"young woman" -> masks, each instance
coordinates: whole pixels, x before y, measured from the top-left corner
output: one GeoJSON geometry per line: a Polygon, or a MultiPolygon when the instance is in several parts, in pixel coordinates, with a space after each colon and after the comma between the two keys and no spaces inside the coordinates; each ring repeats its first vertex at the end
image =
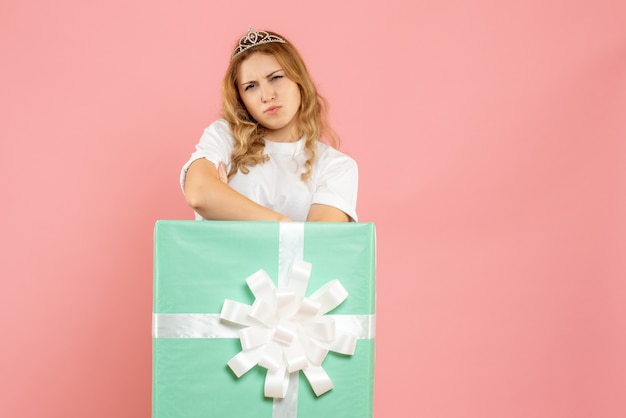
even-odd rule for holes
{"type": "Polygon", "coordinates": [[[358,177],[357,166],[353,159],[321,141],[322,137],[334,145],[335,137],[326,122],[326,103],[318,93],[299,53],[291,43],[277,33],[251,30],[242,37],[234,51],[222,85],[223,103],[222,109],[223,117],[206,128],[195,151],[181,171],[181,181],[186,201],[195,211],[197,219],[293,221],[357,221],[356,206],[358,177]]]}

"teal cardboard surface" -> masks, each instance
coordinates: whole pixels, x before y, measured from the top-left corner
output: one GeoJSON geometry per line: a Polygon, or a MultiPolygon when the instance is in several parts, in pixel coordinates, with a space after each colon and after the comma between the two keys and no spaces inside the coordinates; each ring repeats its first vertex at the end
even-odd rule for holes
{"type": "MultiPolygon", "coordinates": [[[[278,270],[279,222],[158,221],[155,228],[154,269],[154,313],[219,313],[226,298],[249,304],[255,300],[244,280],[259,269],[264,269],[276,284],[278,270]]],[[[238,339],[153,338],[153,417],[161,418],[168,417],[272,417],[273,399],[262,396],[266,369],[256,366],[240,378],[236,377],[225,363],[242,350],[238,339]]],[[[330,314],[375,314],[375,238],[374,225],[365,223],[305,223],[304,228],[304,260],[313,263],[307,296],[332,279],[338,279],[349,293],[348,298],[330,314]]],[[[317,398],[304,375],[300,373],[297,416],[301,418],[326,417],[371,417],[372,403],[374,339],[358,340],[355,355],[348,356],[330,352],[322,365],[334,383],[334,389],[317,398]]]]}

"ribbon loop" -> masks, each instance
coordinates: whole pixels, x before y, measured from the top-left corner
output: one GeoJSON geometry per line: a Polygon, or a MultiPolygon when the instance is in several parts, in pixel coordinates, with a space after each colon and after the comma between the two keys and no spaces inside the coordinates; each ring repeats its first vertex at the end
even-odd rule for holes
{"type": "Polygon", "coordinates": [[[224,302],[220,316],[220,320],[225,320],[232,323],[244,325],[249,326],[253,326],[258,323],[250,316],[251,308],[250,306],[242,303],[226,299],[224,302]]]}
{"type": "Polygon", "coordinates": [[[284,348],[284,354],[286,359],[288,372],[292,373],[303,369],[308,366],[309,362],[305,353],[298,341],[295,342],[284,348]]]}
{"type": "Polygon", "coordinates": [[[264,391],[265,391],[265,396],[269,397],[278,398],[284,398],[287,392],[289,381],[289,375],[287,371],[284,367],[280,367],[279,369],[275,370],[270,370],[267,372],[264,391]]]}
{"type": "Polygon", "coordinates": [[[238,377],[240,377],[255,366],[258,362],[262,353],[262,347],[258,347],[253,349],[240,352],[227,362],[227,364],[235,374],[238,377]]]}
{"type": "Polygon", "coordinates": [[[319,303],[310,299],[306,298],[302,300],[302,301],[297,311],[293,314],[294,319],[300,320],[304,320],[312,317],[316,315],[320,312],[321,307],[319,303]]]}
{"type": "Polygon", "coordinates": [[[316,396],[320,396],[333,388],[332,382],[327,374],[323,368],[320,366],[311,365],[303,371],[313,390],[316,396]]]}
{"type": "Polygon", "coordinates": [[[262,345],[268,342],[272,336],[271,334],[271,330],[258,327],[248,327],[239,331],[239,336],[241,344],[243,350],[248,350],[262,345]]]}
{"type": "Polygon", "coordinates": [[[348,293],[338,280],[334,280],[327,283],[311,295],[310,299],[319,303],[321,307],[319,313],[324,314],[332,310],[342,303],[348,296],[348,293]]]}
{"type": "Polygon", "coordinates": [[[300,341],[311,363],[318,366],[322,363],[329,351],[329,348],[313,340],[307,335],[300,335],[300,341]]]}
{"type": "Polygon", "coordinates": [[[282,343],[288,346],[292,344],[295,334],[294,330],[289,325],[286,321],[280,321],[279,325],[276,327],[273,338],[276,342],[282,343]]]}
{"type": "Polygon", "coordinates": [[[270,328],[276,326],[276,305],[271,301],[267,299],[256,299],[251,308],[249,314],[250,317],[255,319],[266,326],[270,328]]]}
{"type": "Polygon", "coordinates": [[[332,341],[335,337],[335,329],[336,331],[335,323],[333,318],[325,317],[317,317],[310,321],[307,321],[304,325],[305,328],[312,337],[322,341],[332,341]]]}
{"type": "Polygon", "coordinates": [[[338,332],[333,340],[330,345],[330,350],[343,354],[348,355],[353,355],[355,351],[357,338],[353,335],[346,333],[338,332]]]}
{"type": "Polygon", "coordinates": [[[272,371],[278,370],[280,367],[284,366],[283,357],[283,352],[279,345],[274,343],[271,340],[266,346],[262,356],[258,363],[260,366],[272,371]]]}
{"type": "Polygon", "coordinates": [[[261,298],[271,296],[275,287],[273,283],[270,278],[264,270],[261,269],[249,276],[246,280],[248,286],[256,298],[261,298]]]}

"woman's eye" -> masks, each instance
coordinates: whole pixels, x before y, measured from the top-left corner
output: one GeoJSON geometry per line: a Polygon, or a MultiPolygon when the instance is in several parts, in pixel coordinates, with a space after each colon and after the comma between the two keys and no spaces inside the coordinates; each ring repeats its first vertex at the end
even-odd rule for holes
{"type": "Polygon", "coordinates": [[[253,84],[249,84],[245,86],[244,91],[247,91],[253,88],[254,86],[253,84]]]}
{"type": "Polygon", "coordinates": [[[276,75],[272,77],[272,80],[275,80],[283,78],[283,75],[276,75]]]}

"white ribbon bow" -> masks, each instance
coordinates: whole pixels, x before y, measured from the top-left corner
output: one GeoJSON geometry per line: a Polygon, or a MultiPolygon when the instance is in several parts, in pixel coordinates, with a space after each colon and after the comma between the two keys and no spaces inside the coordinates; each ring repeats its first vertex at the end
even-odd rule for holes
{"type": "Polygon", "coordinates": [[[238,332],[242,350],[227,363],[238,378],[258,364],[267,369],[264,392],[266,397],[284,398],[287,392],[290,374],[302,370],[316,395],[319,396],[333,388],[332,381],[322,367],[322,363],[329,351],[350,355],[354,354],[357,336],[337,330],[334,318],[324,315],[342,303],[349,294],[337,279],[327,283],[307,298],[305,294],[310,276],[311,264],[301,260],[295,260],[290,271],[286,287],[277,288],[263,269],[247,277],[246,282],[256,298],[252,306],[226,299],[219,318],[245,327],[238,332]]]}

